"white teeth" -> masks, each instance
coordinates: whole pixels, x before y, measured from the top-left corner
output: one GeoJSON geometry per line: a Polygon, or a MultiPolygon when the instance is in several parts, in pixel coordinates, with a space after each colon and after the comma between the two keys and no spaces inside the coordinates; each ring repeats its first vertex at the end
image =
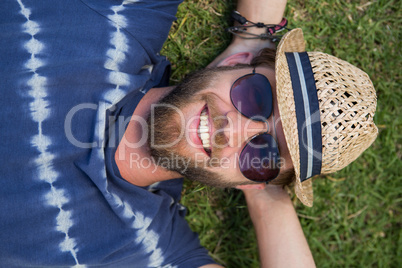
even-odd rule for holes
{"type": "Polygon", "coordinates": [[[205,125],[204,126],[200,124],[199,130],[198,133],[205,133],[209,132],[209,127],[205,125]]]}
{"type": "Polygon", "coordinates": [[[201,140],[204,148],[210,148],[210,139],[209,130],[208,115],[206,111],[204,110],[203,110],[200,116],[200,122],[198,130],[198,133],[201,140]]]}
{"type": "Polygon", "coordinates": [[[204,140],[209,140],[210,137],[209,133],[201,133],[200,136],[204,143],[204,140]]]}

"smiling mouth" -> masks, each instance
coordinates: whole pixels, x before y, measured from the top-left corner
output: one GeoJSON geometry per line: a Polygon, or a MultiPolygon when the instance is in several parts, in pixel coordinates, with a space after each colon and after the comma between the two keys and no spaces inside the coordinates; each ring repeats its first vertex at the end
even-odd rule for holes
{"type": "Polygon", "coordinates": [[[200,121],[197,132],[200,139],[202,143],[204,149],[206,153],[210,156],[211,154],[210,132],[209,120],[209,115],[207,107],[205,107],[202,111],[200,115],[200,121]]]}

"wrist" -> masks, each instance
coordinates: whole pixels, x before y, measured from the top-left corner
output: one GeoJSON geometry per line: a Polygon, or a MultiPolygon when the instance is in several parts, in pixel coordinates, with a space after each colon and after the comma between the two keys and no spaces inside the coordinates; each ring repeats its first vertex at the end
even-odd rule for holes
{"type": "Polygon", "coordinates": [[[229,32],[234,36],[232,44],[243,43],[249,46],[258,47],[265,47],[271,44],[274,46],[274,42],[280,39],[282,35],[278,35],[275,33],[285,30],[287,25],[287,21],[286,18],[282,18],[278,24],[266,24],[265,22],[257,21],[252,21],[244,17],[237,11],[233,11],[231,16],[234,21],[234,26],[225,29],[229,32]]]}
{"type": "Polygon", "coordinates": [[[238,0],[236,9],[246,18],[251,21],[257,22],[261,22],[267,24],[279,24],[283,16],[286,6],[287,0],[265,1],[266,2],[260,1],[250,1],[238,0]]]}

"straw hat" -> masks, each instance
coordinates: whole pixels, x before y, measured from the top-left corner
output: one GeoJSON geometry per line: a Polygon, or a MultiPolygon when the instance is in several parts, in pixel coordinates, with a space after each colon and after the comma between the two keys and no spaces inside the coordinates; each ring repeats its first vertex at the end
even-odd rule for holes
{"type": "Polygon", "coordinates": [[[319,52],[305,52],[305,44],[302,29],[294,29],[283,36],[278,46],[276,54],[276,64],[277,100],[285,137],[294,167],[296,176],[295,193],[302,203],[311,207],[313,202],[312,176],[338,171],[353,161],[373,143],[379,131],[372,120],[376,109],[376,93],[369,76],[361,70],[347,62],[330,55],[319,52]]]}

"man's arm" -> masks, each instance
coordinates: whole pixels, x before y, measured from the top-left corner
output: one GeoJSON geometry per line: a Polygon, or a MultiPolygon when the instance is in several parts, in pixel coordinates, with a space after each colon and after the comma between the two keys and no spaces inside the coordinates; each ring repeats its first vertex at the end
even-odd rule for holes
{"type": "MultiPolygon", "coordinates": [[[[255,23],[262,22],[265,24],[279,24],[282,20],[287,0],[238,0],[237,7],[237,11],[245,18],[255,23]]],[[[226,58],[240,52],[251,52],[255,57],[261,49],[268,47],[275,48],[275,44],[268,40],[252,39],[245,39],[234,35],[231,43],[224,52],[220,54],[217,58],[208,65],[208,67],[212,67],[219,66],[219,63],[226,58]]],[[[251,33],[258,34],[265,33],[265,28],[250,27],[247,31],[251,33]]]]}
{"type": "MultiPolygon", "coordinates": [[[[271,267],[315,267],[315,263],[294,208],[290,198],[282,186],[269,185],[262,189],[243,189],[246,199],[250,216],[254,225],[257,238],[260,258],[260,266],[264,268],[271,267]]],[[[214,265],[206,265],[201,268],[217,268],[222,266],[214,265]]]]}
{"type": "Polygon", "coordinates": [[[289,196],[281,186],[269,185],[262,190],[256,189],[243,189],[245,195],[251,219],[252,219],[257,237],[260,257],[261,267],[315,267],[314,261],[293,205],[289,196]]]}

